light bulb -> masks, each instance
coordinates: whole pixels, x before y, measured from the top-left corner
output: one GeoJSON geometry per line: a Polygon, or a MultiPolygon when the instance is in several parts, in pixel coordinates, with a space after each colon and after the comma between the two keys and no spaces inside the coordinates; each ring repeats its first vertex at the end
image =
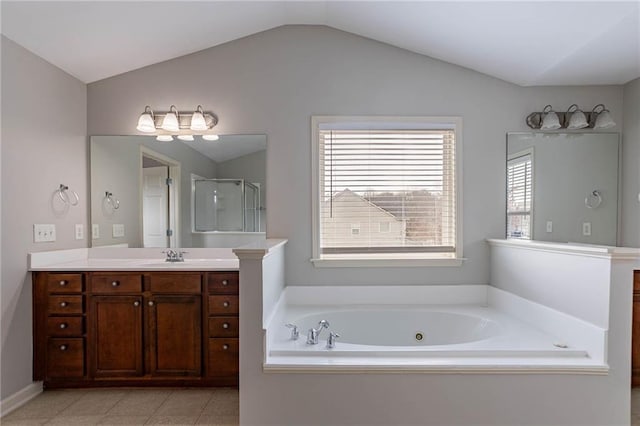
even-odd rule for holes
{"type": "Polygon", "coordinates": [[[206,134],[201,136],[203,140],[211,141],[215,141],[219,140],[219,135],[215,134],[206,134]]]}
{"type": "Polygon", "coordinates": [[[164,142],[169,142],[173,141],[173,137],[170,135],[158,135],[156,138],[157,141],[164,142]]]}

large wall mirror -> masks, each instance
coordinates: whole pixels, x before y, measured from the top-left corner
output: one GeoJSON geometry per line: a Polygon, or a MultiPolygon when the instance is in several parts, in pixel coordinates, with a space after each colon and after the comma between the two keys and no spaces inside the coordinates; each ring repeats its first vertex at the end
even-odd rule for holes
{"type": "Polygon", "coordinates": [[[573,242],[616,246],[617,242],[619,138],[618,133],[507,133],[507,162],[506,238],[527,239],[558,242],[573,242]]]}
{"type": "Polygon", "coordinates": [[[266,135],[221,135],[218,141],[207,141],[196,135],[193,141],[174,140],[170,142],[157,141],[154,136],[91,136],[90,141],[91,203],[91,246],[166,247],[234,247],[265,238],[266,162],[266,135]]]}

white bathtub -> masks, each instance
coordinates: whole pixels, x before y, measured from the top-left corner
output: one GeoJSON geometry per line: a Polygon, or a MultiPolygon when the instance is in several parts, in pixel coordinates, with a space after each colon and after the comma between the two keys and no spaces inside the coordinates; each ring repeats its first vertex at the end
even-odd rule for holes
{"type": "MultiPolygon", "coordinates": [[[[319,290],[313,289],[309,299],[296,295],[282,302],[273,316],[267,331],[267,348],[264,366],[265,371],[366,370],[474,371],[577,372],[606,373],[607,365],[590,346],[582,344],[581,336],[591,333],[589,339],[607,340],[600,330],[558,313],[553,325],[537,311],[547,309],[543,307],[518,306],[524,300],[504,302],[511,297],[500,291],[493,306],[488,303],[486,289],[484,294],[465,299],[463,304],[437,304],[432,296],[430,304],[419,304],[420,298],[412,299],[412,304],[351,303],[350,297],[341,297],[341,302],[328,305],[310,303],[327,300],[316,296],[319,290]],[[329,329],[322,330],[318,345],[306,344],[308,330],[316,326],[321,319],[330,323],[329,329]],[[325,342],[330,330],[340,335],[334,348],[328,349],[325,342]],[[501,308],[511,303],[511,309],[533,317],[526,322],[501,308]],[[299,339],[293,341],[286,323],[296,324],[300,331],[299,339]],[[535,326],[535,316],[541,318],[540,327],[535,326]]],[[[451,297],[445,297],[445,302],[451,302],[451,297]]],[[[293,289],[303,294],[307,291],[293,289]]]]}

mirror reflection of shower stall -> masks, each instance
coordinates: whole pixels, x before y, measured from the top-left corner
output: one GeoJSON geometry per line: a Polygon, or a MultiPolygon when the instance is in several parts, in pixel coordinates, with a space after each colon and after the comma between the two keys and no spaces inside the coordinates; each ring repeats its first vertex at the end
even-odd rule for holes
{"type": "Polygon", "coordinates": [[[192,183],[193,197],[193,216],[194,232],[260,232],[260,213],[261,209],[260,202],[260,188],[258,184],[247,182],[243,179],[193,179],[192,183]]]}

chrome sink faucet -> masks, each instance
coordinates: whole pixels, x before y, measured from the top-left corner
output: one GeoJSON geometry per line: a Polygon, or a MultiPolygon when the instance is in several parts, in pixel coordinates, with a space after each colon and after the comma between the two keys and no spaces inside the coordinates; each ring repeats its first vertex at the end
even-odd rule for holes
{"type": "Polygon", "coordinates": [[[161,252],[167,255],[165,261],[168,262],[184,262],[184,257],[185,251],[179,250],[168,249],[168,250],[161,252]]]}
{"type": "Polygon", "coordinates": [[[308,330],[307,339],[306,343],[312,345],[318,344],[318,340],[320,332],[325,328],[329,328],[329,322],[325,320],[321,320],[318,324],[318,328],[312,328],[308,330]]]}

